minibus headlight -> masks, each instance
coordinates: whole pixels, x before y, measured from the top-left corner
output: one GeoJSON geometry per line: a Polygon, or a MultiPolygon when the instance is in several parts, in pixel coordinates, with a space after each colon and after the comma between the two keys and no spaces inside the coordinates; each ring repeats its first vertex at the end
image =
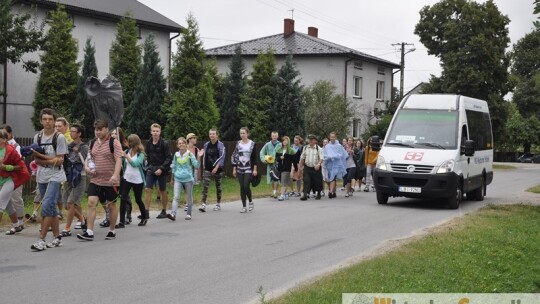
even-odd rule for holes
{"type": "Polygon", "coordinates": [[[445,161],[442,163],[437,171],[437,174],[439,174],[453,172],[455,161],[451,159],[446,161],[445,161]]]}
{"type": "Polygon", "coordinates": [[[386,171],[387,169],[384,157],[383,157],[379,155],[376,164],[376,168],[380,170],[386,171]]]}

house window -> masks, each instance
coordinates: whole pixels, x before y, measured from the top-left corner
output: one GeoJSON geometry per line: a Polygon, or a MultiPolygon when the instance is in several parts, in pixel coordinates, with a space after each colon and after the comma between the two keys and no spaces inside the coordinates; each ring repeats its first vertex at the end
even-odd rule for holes
{"type": "Polygon", "coordinates": [[[352,129],[353,137],[356,138],[358,137],[360,133],[359,134],[360,119],[353,119],[353,125],[352,129]]]}
{"type": "Polygon", "coordinates": [[[364,69],[363,68],[363,63],[359,61],[355,61],[354,64],[354,68],[360,70],[364,69]]]}
{"type": "Polygon", "coordinates": [[[378,101],[382,101],[384,98],[384,81],[377,81],[376,90],[376,100],[378,101]]]}
{"type": "Polygon", "coordinates": [[[379,75],[385,75],[385,68],[383,67],[378,67],[377,71],[379,75]]]}
{"type": "Polygon", "coordinates": [[[354,77],[353,80],[354,81],[353,86],[354,90],[353,95],[353,97],[358,98],[362,98],[362,78],[360,77],[354,77]]]}

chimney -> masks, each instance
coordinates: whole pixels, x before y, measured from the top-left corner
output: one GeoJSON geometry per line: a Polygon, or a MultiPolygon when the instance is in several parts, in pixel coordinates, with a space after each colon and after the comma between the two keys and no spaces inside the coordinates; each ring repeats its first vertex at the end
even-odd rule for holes
{"type": "Polygon", "coordinates": [[[314,27],[308,27],[308,35],[313,37],[318,38],[318,28],[314,27]]]}
{"type": "Polygon", "coordinates": [[[284,20],[284,37],[287,37],[294,33],[294,20],[292,19],[287,18],[285,19],[284,20]]]}

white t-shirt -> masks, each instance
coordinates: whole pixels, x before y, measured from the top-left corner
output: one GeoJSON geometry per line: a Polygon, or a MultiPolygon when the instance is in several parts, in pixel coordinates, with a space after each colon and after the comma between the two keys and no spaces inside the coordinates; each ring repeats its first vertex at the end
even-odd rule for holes
{"type": "Polygon", "coordinates": [[[243,143],[241,140],[238,145],[239,159],[239,164],[237,165],[237,169],[241,172],[251,173],[251,166],[250,162],[251,156],[252,151],[251,150],[252,141],[250,139],[247,143],[243,143]]]}
{"type": "Polygon", "coordinates": [[[129,164],[129,161],[126,165],[124,175],[124,179],[128,182],[134,184],[139,184],[143,183],[142,177],[138,167],[134,167],[129,164]]]}
{"type": "MultiPolygon", "coordinates": [[[[38,183],[60,182],[61,183],[67,181],[66,176],[62,166],[62,162],[54,166],[50,165],[45,167],[38,165],[38,169],[36,177],[37,184],[38,183]]],[[[49,136],[43,135],[41,139],[41,143],[45,151],[45,154],[49,156],[60,155],[64,155],[68,153],[67,144],[64,135],[58,132],[56,143],[56,153],[52,144],[54,133],[49,136]]],[[[38,133],[34,137],[34,143],[38,144],[38,133]]]]}

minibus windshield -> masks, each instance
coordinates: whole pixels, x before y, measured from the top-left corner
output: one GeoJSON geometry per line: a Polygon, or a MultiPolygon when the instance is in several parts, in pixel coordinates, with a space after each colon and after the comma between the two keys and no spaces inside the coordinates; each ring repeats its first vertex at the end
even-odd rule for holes
{"type": "Polygon", "coordinates": [[[388,133],[385,145],[394,146],[400,146],[429,149],[457,149],[458,115],[458,111],[415,109],[400,109],[397,113],[391,129],[388,133]]]}

